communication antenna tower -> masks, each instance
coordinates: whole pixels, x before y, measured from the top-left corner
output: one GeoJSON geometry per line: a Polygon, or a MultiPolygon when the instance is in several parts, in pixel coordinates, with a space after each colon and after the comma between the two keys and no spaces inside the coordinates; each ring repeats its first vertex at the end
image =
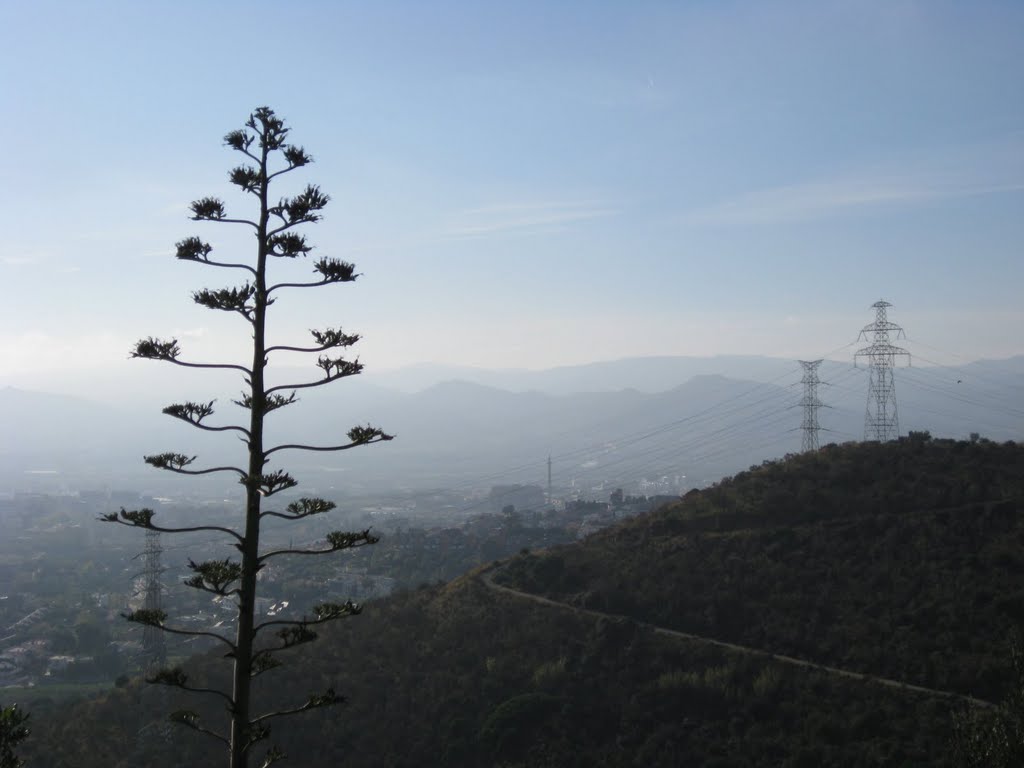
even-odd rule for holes
{"type": "MultiPolygon", "coordinates": [[[[162,588],[160,576],[162,572],[161,561],[162,547],[160,541],[160,533],[156,531],[146,531],[145,546],[143,553],[145,565],[143,573],[144,577],[144,608],[148,611],[161,611],[162,603],[161,596],[162,588]]],[[[166,663],[166,648],[164,634],[159,628],[145,624],[143,630],[143,653],[147,670],[162,668],[166,663]]]]}
{"type": "Polygon", "coordinates": [[[811,361],[798,361],[803,369],[803,375],[800,383],[803,385],[803,396],[799,403],[803,410],[803,415],[801,427],[802,433],[802,452],[816,451],[819,447],[819,440],[818,435],[820,428],[818,418],[818,410],[823,405],[818,397],[818,386],[820,382],[817,371],[822,359],[811,361]]]}
{"type": "Polygon", "coordinates": [[[904,330],[898,325],[889,321],[887,317],[887,308],[893,305],[881,299],[872,305],[876,312],[875,322],[864,327],[858,336],[858,340],[870,341],[869,345],[855,352],[854,358],[867,357],[869,366],[869,379],[864,436],[865,440],[884,442],[895,439],[900,435],[893,372],[896,356],[906,356],[908,366],[910,362],[910,353],[906,350],[891,344],[889,334],[894,333],[896,339],[905,338],[904,330]]]}

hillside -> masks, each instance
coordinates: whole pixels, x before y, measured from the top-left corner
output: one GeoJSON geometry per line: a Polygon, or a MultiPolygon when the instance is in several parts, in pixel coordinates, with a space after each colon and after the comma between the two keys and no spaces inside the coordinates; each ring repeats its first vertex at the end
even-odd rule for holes
{"type": "MultiPolygon", "coordinates": [[[[280,743],[294,758],[284,765],[609,766],[803,766],[952,765],[948,747],[953,713],[969,705],[951,697],[872,682],[656,631],[654,625],[898,681],[996,701],[1006,693],[1009,631],[1024,619],[1024,515],[1024,447],[935,440],[920,433],[897,443],[846,445],[759,466],[678,503],[555,551],[521,554],[497,570],[495,580],[525,592],[588,608],[588,613],[500,592],[480,573],[371,604],[362,616],[328,628],[320,642],[297,651],[288,668],[270,673],[260,693],[300,701],[311,691],[333,685],[350,699],[345,707],[306,715],[281,726],[280,743]]],[[[175,761],[148,725],[180,702],[135,683],[69,709],[41,706],[26,754],[36,767],[207,764],[204,737],[175,733],[175,761]]],[[[192,660],[195,684],[224,677],[223,660],[209,656],[192,660]]],[[[216,703],[207,702],[211,724],[220,716],[216,703]]]]}
{"type": "Polygon", "coordinates": [[[597,534],[578,547],[516,559],[504,572],[504,582],[526,591],[676,629],[936,688],[993,699],[1000,697],[1006,670],[998,656],[1012,628],[1024,622],[1024,447],[983,442],[973,444],[914,435],[897,443],[836,446],[752,469],[658,512],[597,534]]]}

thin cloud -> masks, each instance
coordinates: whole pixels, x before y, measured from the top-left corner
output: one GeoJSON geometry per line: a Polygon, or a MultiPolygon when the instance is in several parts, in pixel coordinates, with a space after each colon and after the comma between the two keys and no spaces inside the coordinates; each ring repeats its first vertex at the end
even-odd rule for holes
{"type": "Polygon", "coordinates": [[[23,266],[37,263],[40,259],[36,255],[26,254],[19,255],[16,255],[0,257],[0,263],[10,266],[23,266]]]}
{"type": "Polygon", "coordinates": [[[1009,144],[964,148],[924,162],[919,158],[901,168],[880,169],[819,181],[813,181],[765,189],[742,195],[730,201],[690,211],[682,217],[686,223],[701,225],[770,223],[815,219],[842,215],[862,210],[914,205],[935,201],[1020,192],[1024,189],[1024,156],[1019,137],[1014,136],[1009,144]]]}
{"type": "Polygon", "coordinates": [[[617,215],[618,210],[596,201],[579,201],[575,202],[540,202],[499,204],[463,210],[456,216],[454,221],[441,233],[444,239],[467,239],[499,235],[529,235],[578,222],[617,215]]]}
{"type": "Polygon", "coordinates": [[[688,223],[703,224],[760,223],[813,219],[844,214],[863,208],[914,204],[937,200],[1016,192],[1024,190],[1024,182],[987,184],[931,183],[925,180],[885,178],[863,178],[777,187],[746,195],[728,203],[693,211],[685,217],[688,223]]]}
{"type": "Polygon", "coordinates": [[[461,210],[461,215],[480,215],[510,213],[521,213],[525,211],[546,211],[554,209],[600,207],[604,205],[602,201],[596,200],[582,200],[570,202],[552,200],[546,201],[521,202],[494,204],[461,210]]]}
{"type": "Polygon", "coordinates": [[[179,202],[161,207],[157,210],[157,214],[161,216],[178,215],[188,214],[190,211],[190,203],[186,202],[179,202]]]}
{"type": "Polygon", "coordinates": [[[172,333],[173,336],[181,338],[202,338],[206,336],[208,332],[206,327],[196,327],[198,328],[186,329],[175,329],[172,333]]]}
{"type": "Polygon", "coordinates": [[[73,264],[69,264],[59,259],[54,259],[51,254],[30,253],[0,257],[0,264],[18,268],[40,266],[45,273],[60,275],[76,273],[81,271],[81,267],[73,264]]]}

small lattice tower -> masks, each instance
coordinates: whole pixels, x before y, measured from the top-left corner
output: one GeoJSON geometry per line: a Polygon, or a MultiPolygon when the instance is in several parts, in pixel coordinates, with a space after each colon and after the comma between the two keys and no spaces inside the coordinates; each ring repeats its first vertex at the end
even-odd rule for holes
{"type": "Polygon", "coordinates": [[[547,459],[547,497],[546,501],[549,506],[553,504],[552,481],[552,461],[550,453],[547,459]]]}
{"type": "MultiPolygon", "coordinates": [[[[159,531],[147,531],[145,535],[144,564],[144,608],[148,611],[158,611],[162,609],[161,558],[162,550],[159,531]]],[[[147,670],[162,668],[166,663],[166,648],[164,635],[162,630],[154,626],[144,625],[143,634],[143,653],[147,670]]]]}
{"type": "MultiPolygon", "coordinates": [[[[141,577],[143,584],[143,607],[147,610],[162,610],[161,555],[163,550],[160,541],[160,533],[156,531],[145,531],[145,549],[132,559],[143,558],[144,568],[136,577],[141,577]]],[[[137,732],[133,751],[128,759],[131,765],[154,765],[155,756],[167,754],[173,743],[170,720],[161,719],[148,722],[137,732]]],[[[147,676],[166,666],[166,647],[163,632],[155,627],[143,625],[143,637],[142,670],[147,676]]],[[[168,689],[164,686],[155,686],[156,690],[151,693],[156,702],[155,708],[161,711],[168,709],[168,689]]]]}
{"type": "Polygon", "coordinates": [[[869,380],[864,435],[864,440],[884,442],[896,439],[899,435],[898,415],[893,372],[897,356],[906,356],[908,366],[910,362],[910,353],[906,350],[893,345],[890,340],[891,333],[898,339],[905,336],[903,328],[887,319],[887,310],[891,304],[883,300],[871,305],[876,311],[875,322],[864,327],[859,334],[858,340],[870,341],[869,345],[855,352],[855,360],[866,356],[869,366],[869,380]]]}
{"type": "Polygon", "coordinates": [[[822,360],[799,361],[803,369],[803,374],[801,381],[803,388],[803,394],[799,404],[803,409],[803,415],[801,427],[802,435],[802,452],[815,451],[819,449],[819,440],[818,435],[820,428],[818,418],[818,411],[823,405],[818,397],[818,386],[820,382],[817,372],[822,360]]]}

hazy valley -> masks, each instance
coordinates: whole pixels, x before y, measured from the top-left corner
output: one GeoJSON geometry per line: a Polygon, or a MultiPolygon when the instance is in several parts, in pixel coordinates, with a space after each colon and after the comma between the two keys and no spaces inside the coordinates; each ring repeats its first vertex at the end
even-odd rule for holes
{"type": "MultiPolygon", "coordinates": [[[[940,440],[916,433],[895,443],[837,446],[756,467],[653,512],[632,517],[576,543],[522,551],[497,567],[370,601],[363,615],[326,629],[316,646],[289,654],[286,670],[258,689],[262,697],[299,696],[311,686],[335,685],[350,699],[346,707],[303,716],[280,739],[286,751],[303,755],[303,765],[356,765],[661,766],[960,765],[953,728],[955,717],[984,717],[1018,685],[1010,660],[1010,640],[1023,615],[1019,575],[1024,572],[1024,453],[1018,444],[940,440]]],[[[186,740],[171,755],[150,736],[169,706],[197,706],[202,717],[216,723],[220,707],[153,690],[134,679],[92,701],[65,705],[36,697],[38,739],[27,752],[36,766],[58,765],[78,744],[93,744],[80,766],[193,765],[213,757],[203,740],[186,740]]],[[[185,662],[196,683],[223,684],[224,668],[216,651],[185,662]]],[[[525,519],[499,518],[507,536],[523,535],[525,519]]]]}
{"type": "MultiPolygon", "coordinates": [[[[600,497],[617,486],[635,492],[641,480],[686,476],[669,490],[676,492],[702,486],[757,462],[800,450],[800,369],[794,360],[758,358],[635,358],[541,371],[460,370],[423,366],[400,372],[359,377],[337,392],[304,394],[284,419],[268,423],[274,438],[301,436],[305,442],[329,441],[354,422],[369,422],[395,429],[401,439],[375,449],[334,459],[295,454],[289,464],[302,470],[306,485],[344,493],[375,494],[456,486],[473,488],[507,482],[547,485],[547,456],[552,456],[555,485],[569,492],[600,497]]],[[[221,494],[227,486],[200,479],[184,484],[146,467],[140,457],[163,449],[224,459],[239,448],[234,438],[197,433],[158,412],[176,396],[166,390],[141,388],[150,397],[166,397],[138,405],[139,393],[122,398],[132,405],[112,405],[109,389],[97,389],[94,400],[7,388],[0,389],[0,424],[9,438],[0,447],[0,489],[55,492],[128,488],[156,495],[221,494]]],[[[901,430],[964,438],[974,431],[997,441],[1024,435],[1024,357],[952,367],[921,364],[895,372],[901,430]]],[[[863,436],[867,373],[864,368],[829,360],[821,367],[821,443],[857,440],[863,436]]],[[[190,379],[187,390],[198,400],[218,400],[226,424],[237,411],[228,402],[237,386],[227,377],[190,379]]],[[[301,380],[305,372],[287,371],[276,375],[301,380]]],[[[153,383],[142,374],[132,387],[153,383]]]]}

